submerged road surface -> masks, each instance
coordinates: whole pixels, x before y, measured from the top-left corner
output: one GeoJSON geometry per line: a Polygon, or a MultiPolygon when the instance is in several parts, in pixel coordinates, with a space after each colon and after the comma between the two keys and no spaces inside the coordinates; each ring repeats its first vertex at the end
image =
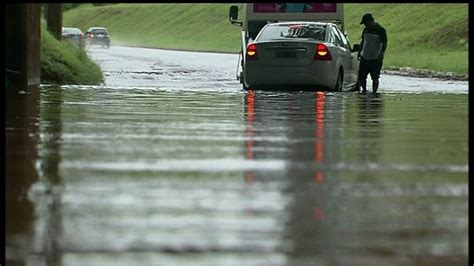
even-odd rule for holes
{"type": "Polygon", "coordinates": [[[363,265],[466,265],[468,253],[468,96],[467,83],[382,75],[380,94],[264,91],[243,91],[235,78],[238,56],[229,54],[191,53],[137,48],[113,47],[109,49],[93,49],[88,52],[103,68],[106,78],[104,86],[44,86],[23,96],[9,90],[6,100],[6,254],[8,265],[363,265]]]}

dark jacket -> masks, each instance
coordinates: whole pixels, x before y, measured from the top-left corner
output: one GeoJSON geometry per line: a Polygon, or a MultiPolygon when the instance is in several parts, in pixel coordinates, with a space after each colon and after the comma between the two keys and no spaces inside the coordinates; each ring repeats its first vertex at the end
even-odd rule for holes
{"type": "Polygon", "coordinates": [[[361,43],[361,50],[359,53],[360,56],[366,60],[372,60],[383,59],[383,56],[387,47],[387,36],[386,31],[383,27],[376,23],[375,27],[371,28],[364,28],[361,38],[362,38],[361,43]]]}

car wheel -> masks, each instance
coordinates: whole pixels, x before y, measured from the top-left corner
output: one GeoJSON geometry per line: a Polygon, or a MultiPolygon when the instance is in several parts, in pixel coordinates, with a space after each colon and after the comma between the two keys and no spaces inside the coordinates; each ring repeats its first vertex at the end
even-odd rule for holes
{"type": "Polygon", "coordinates": [[[341,69],[338,74],[338,76],[337,81],[335,86],[334,91],[341,92],[342,92],[343,82],[343,73],[341,69]]]}
{"type": "Polygon", "coordinates": [[[359,91],[360,84],[358,78],[355,84],[351,89],[351,91],[359,91]]]}
{"type": "Polygon", "coordinates": [[[246,86],[244,82],[242,82],[242,88],[247,91],[250,89],[250,88],[246,86]]]}
{"type": "Polygon", "coordinates": [[[242,84],[242,88],[247,91],[250,89],[250,88],[245,85],[245,77],[242,71],[240,74],[240,80],[242,84]]]}

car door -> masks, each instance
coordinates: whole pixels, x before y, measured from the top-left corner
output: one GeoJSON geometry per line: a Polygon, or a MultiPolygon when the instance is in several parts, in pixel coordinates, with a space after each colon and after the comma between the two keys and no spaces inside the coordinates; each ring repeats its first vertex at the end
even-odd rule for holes
{"type": "Polygon", "coordinates": [[[335,42],[341,51],[340,53],[342,65],[344,70],[344,86],[353,86],[356,81],[355,71],[353,63],[354,58],[357,60],[357,56],[353,55],[348,43],[347,40],[337,27],[333,26],[332,29],[332,33],[335,38],[335,42]]]}
{"type": "Polygon", "coordinates": [[[343,34],[341,30],[337,28],[335,28],[336,31],[338,35],[339,35],[345,49],[347,55],[348,63],[347,73],[348,77],[346,85],[355,85],[355,82],[356,84],[358,78],[358,74],[359,62],[357,58],[357,52],[353,52],[350,45],[349,41],[345,34],[343,34]]]}

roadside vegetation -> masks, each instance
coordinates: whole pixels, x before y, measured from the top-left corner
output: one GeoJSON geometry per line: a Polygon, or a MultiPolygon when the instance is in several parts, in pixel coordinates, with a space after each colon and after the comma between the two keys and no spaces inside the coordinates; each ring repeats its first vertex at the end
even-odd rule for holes
{"type": "Polygon", "coordinates": [[[362,27],[359,23],[361,18],[361,14],[371,12],[376,20],[387,30],[388,44],[384,64],[388,66],[403,67],[410,67],[463,74],[468,74],[468,4],[444,4],[439,3],[427,4],[385,4],[345,4],[345,17],[347,30],[350,40],[360,43],[362,27]]]}
{"type": "MultiPolygon", "coordinates": [[[[229,4],[205,4],[177,3],[175,4],[115,4],[96,6],[89,4],[82,4],[65,12],[63,16],[65,26],[76,27],[84,30],[92,26],[103,26],[108,28],[111,35],[112,45],[123,45],[182,50],[225,52],[237,53],[240,49],[240,28],[229,23],[228,18],[229,4]]],[[[375,18],[387,31],[389,42],[384,63],[385,68],[409,67],[462,74],[468,73],[468,4],[386,4],[344,4],[346,30],[352,44],[360,42],[360,37],[363,27],[359,22],[364,13],[371,12],[375,18]]]]}
{"type": "Polygon", "coordinates": [[[41,28],[41,82],[47,84],[76,84],[97,85],[103,82],[103,75],[99,66],[90,59],[84,50],[82,50],[65,41],[57,41],[46,29],[46,25],[43,21],[41,28]]]}

